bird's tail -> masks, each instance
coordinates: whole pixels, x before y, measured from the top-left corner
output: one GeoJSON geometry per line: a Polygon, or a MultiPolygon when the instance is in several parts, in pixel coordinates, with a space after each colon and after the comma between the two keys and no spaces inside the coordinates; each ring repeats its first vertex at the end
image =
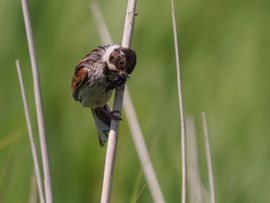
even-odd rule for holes
{"type": "Polygon", "coordinates": [[[91,109],[92,111],[96,126],[98,133],[99,143],[101,147],[105,144],[108,138],[108,134],[110,130],[111,119],[106,112],[110,112],[109,106],[107,104],[103,107],[95,108],[96,109],[91,109]]]}

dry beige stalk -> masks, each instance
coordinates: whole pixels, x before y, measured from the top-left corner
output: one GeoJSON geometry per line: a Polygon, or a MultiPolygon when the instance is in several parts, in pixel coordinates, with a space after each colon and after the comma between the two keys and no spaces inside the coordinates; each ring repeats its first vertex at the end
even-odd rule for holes
{"type": "Polygon", "coordinates": [[[19,60],[16,60],[16,65],[19,82],[23,103],[24,110],[26,121],[29,138],[30,143],[34,167],[35,174],[38,187],[40,201],[41,203],[45,203],[44,194],[42,183],[40,168],[38,158],[37,149],[36,151],[36,146],[33,134],[31,121],[30,116],[29,109],[26,97],[23,80],[21,72],[21,69],[20,65],[19,60]]]}
{"type": "Polygon", "coordinates": [[[212,161],[209,142],[208,130],[206,118],[205,112],[202,112],[201,115],[202,125],[204,138],[206,154],[207,165],[208,171],[209,187],[210,199],[210,203],[215,203],[215,195],[214,180],[213,176],[212,161]]]}
{"type": "MultiPolygon", "coordinates": [[[[144,139],[136,114],[134,106],[127,86],[126,87],[123,103],[125,113],[127,117],[128,124],[130,129],[133,141],[145,176],[152,196],[155,203],[164,203],[165,201],[163,196],[152,164],[144,139]]],[[[95,1],[91,3],[91,10],[93,13],[97,26],[101,40],[103,44],[108,44],[106,43],[112,44],[112,40],[104,19],[99,7],[95,1]]]]}
{"type": "MultiPolygon", "coordinates": [[[[111,194],[113,174],[117,144],[118,138],[119,121],[112,120],[109,135],[107,148],[106,153],[106,157],[104,169],[103,184],[101,198],[101,203],[109,203],[111,194]]],[[[122,43],[122,47],[124,47],[129,48],[131,43],[135,16],[136,0],[129,0],[128,2],[126,16],[123,36],[122,43]]],[[[113,110],[116,111],[121,111],[125,87],[123,84],[121,87],[116,90],[113,110]]]]}
{"type": "Polygon", "coordinates": [[[187,171],[186,150],[186,134],[185,117],[184,113],[183,96],[182,91],[181,76],[180,61],[180,57],[178,45],[177,28],[176,24],[175,7],[175,1],[171,0],[172,19],[173,25],[173,31],[175,50],[176,62],[177,80],[179,108],[180,121],[181,133],[181,153],[182,173],[182,203],[186,203],[186,197],[187,191],[186,193],[187,183],[187,171]]]}
{"type": "Polygon", "coordinates": [[[27,0],[21,0],[22,7],[25,26],[26,32],[29,51],[32,70],[33,79],[34,87],[34,93],[36,110],[37,116],[39,135],[41,151],[42,163],[44,175],[44,181],[45,195],[46,203],[52,203],[53,201],[51,186],[51,180],[49,162],[48,154],[47,149],[46,136],[44,118],[41,89],[40,85],[40,81],[38,68],[34,46],[34,42],[32,32],[32,28],[30,18],[28,2],[27,0]]]}

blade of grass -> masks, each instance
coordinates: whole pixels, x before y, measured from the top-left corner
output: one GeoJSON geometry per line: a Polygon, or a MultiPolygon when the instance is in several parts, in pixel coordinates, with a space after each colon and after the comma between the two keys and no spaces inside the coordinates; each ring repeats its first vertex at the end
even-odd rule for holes
{"type": "Polygon", "coordinates": [[[143,174],[141,170],[139,170],[136,176],[137,177],[136,180],[135,185],[134,183],[133,189],[131,193],[129,202],[133,203],[138,195],[139,189],[140,184],[142,181],[143,174]]]}
{"type": "Polygon", "coordinates": [[[3,184],[5,176],[6,178],[7,173],[9,170],[10,166],[10,162],[11,156],[13,152],[13,148],[14,150],[13,146],[11,147],[10,148],[7,158],[3,167],[3,171],[0,178],[0,191],[2,191],[2,187],[4,187],[3,184]]]}
{"type": "Polygon", "coordinates": [[[18,132],[15,132],[11,133],[11,134],[7,136],[2,138],[0,141],[0,150],[11,145],[19,139],[21,135],[18,134],[18,132]]]}
{"type": "Polygon", "coordinates": [[[42,102],[42,97],[40,83],[39,73],[38,68],[34,46],[34,43],[32,33],[32,28],[30,18],[28,2],[27,0],[21,0],[22,7],[25,26],[26,32],[29,51],[31,63],[33,79],[34,87],[35,104],[36,108],[37,117],[39,134],[41,151],[42,162],[44,175],[44,181],[45,195],[46,203],[52,203],[53,201],[51,186],[51,180],[49,162],[48,154],[47,149],[46,137],[45,126],[43,109],[42,102]]]}
{"type": "Polygon", "coordinates": [[[136,197],[132,202],[132,203],[136,203],[139,198],[144,190],[146,186],[146,183],[143,184],[143,185],[136,196],[136,197]]]}
{"type": "Polygon", "coordinates": [[[36,147],[35,141],[33,135],[32,126],[30,116],[29,109],[25,93],[24,85],[22,76],[21,71],[19,60],[16,60],[16,65],[19,82],[21,91],[21,95],[22,97],[24,110],[25,116],[28,132],[32,155],[35,172],[37,182],[38,186],[40,201],[41,203],[45,203],[43,187],[42,186],[42,182],[40,169],[36,147]]]}
{"type": "Polygon", "coordinates": [[[186,134],[185,121],[184,108],[183,99],[181,79],[180,61],[180,57],[178,45],[177,28],[176,24],[175,7],[175,1],[171,0],[171,3],[173,30],[174,41],[175,51],[176,62],[177,80],[178,97],[179,105],[180,124],[181,128],[181,153],[182,173],[182,203],[186,203],[186,197],[187,175],[187,171],[186,150],[186,134]]]}

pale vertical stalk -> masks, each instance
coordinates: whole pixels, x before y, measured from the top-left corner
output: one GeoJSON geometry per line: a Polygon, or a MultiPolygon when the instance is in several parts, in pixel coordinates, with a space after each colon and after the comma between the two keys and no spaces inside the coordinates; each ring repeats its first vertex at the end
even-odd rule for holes
{"type": "Polygon", "coordinates": [[[202,192],[203,190],[203,186],[200,179],[200,175],[198,159],[197,143],[196,139],[196,135],[194,119],[191,117],[187,117],[186,119],[186,123],[187,143],[187,166],[188,174],[187,174],[189,190],[188,195],[189,193],[189,199],[191,203],[202,203],[203,201],[203,196],[202,192]]]}
{"type": "MultiPolygon", "coordinates": [[[[118,139],[118,135],[119,121],[113,120],[112,119],[111,123],[108,141],[104,171],[103,183],[101,199],[101,203],[106,203],[110,202],[112,183],[113,174],[115,159],[117,144],[118,139]]],[[[129,0],[128,2],[125,22],[123,38],[122,42],[122,46],[128,48],[130,47],[132,37],[132,33],[134,24],[135,16],[136,0],[129,0]]],[[[124,92],[125,87],[123,84],[121,87],[116,90],[113,110],[116,111],[121,111],[124,92]]]]}
{"type": "Polygon", "coordinates": [[[44,171],[44,181],[45,195],[46,203],[52,203],[53,201],[51,187],[51,179],[50,174],[49,161],[47,149],[46,138],[44,119],[42,103],[41,92],[39,75],[38,66],[36,60],[34,45],[32,33],[32,29],[31,24],[28,6],[28,1],[26,0],[21,0],[24,20],[26,32],[29,51],[31,62],[32,71],[34,87],[35,104],[36,108],[37,117],[39,134],[41,151],[43,169],[44,171]]]}
{"type": "Polygon", "coordinates": [[[201,118],[203,131],[205,146],[206,153],[207,165],[208,171],[209,187],[210,199],[210,203],[215,203],[215,193],[214,182],[213,173],[210,148],[209,142],[208,129],[207,125],[205,112],[202,112],[201,114],[201,118]]]}
{"type": "Polygon", "coordinates": [[[23,102],[24,110],[26,121],[28,132],[31,148],[32,155],[36,178],[38,186],[39,195],[40,201],[41,203],[45,203],[44,197],[44,193],[42,183],[41,174],[39,165],[38,156],[34,139],[33,134],[31,121],[30,116],[29,109],[26,97],[25,92],[21,70],[19,60],[16,60],[16,65],[19,82],[21,91],[22,98],[23,102]]]}
{"type": "Polygon", "coordinates": [[[124,104],[124,108],[132,135],[133,141],[134,142],[137,153],[142,166],[143,170],[145,176],[152,196],[155,203],[165,203],[164,197],[163,196],[157,179],[150,159],[146,145],[144,141],[142,132],[139,125],[137,117],[135,112],[131,98],[128,91],[125,91],[124,104]]]}
{"type": "Polygon", "coordinates": [[[128,0],[127,10],[126,15],[124,28],[122,40],[122,47],[129,48],[130,48],[134,26],[134,24],[136,13],[136,0],[128,0]]]}
{"type": "MultiPolygon", "coordinates": [[[[152,165],[146,145],[144,139],[142,132],[140,128],[133,103],[128,90],[128,87],[126,86],[123,103],[124,110],[127,117],[127,119],[133,140],[140,162],[150,190],[151,194],[153,198],[155,203],[164,203],[165,201],[163,196],[157,179],[152,165]]],[[[98,5],[95,1],[91,3],[91,10],[95,19],[101,40],[103,44],[112,43],[112,39],[109,32],[102,14],[98,5]]]]}
{"type": "Polygon", "coordinates": [[[182,87],[181,80],[180,61],[179,57],[180,58],[178,45],[177,30],[175,12],[175,1],[171,0],[171,4],[173,29],[174,43],[175,49],[176,63],[178,92],[179,110],[180,119],[181,133],[181,153],[182,173],[182,203],[186,203],[186,199],[187,173],[186,152],[186,131],[185,126],[184,107],[183,102],[182,87]]]}
{"type": "Polygon", "coordinates": [[[110,34],[104,19],[103,15],[97,2],[95,1],[91,1],[90,7],[91,11],[93,14],[94,20],[95,20],[99,35],[101,40],[103,44],[108,44],[106,43],[112,44],[113,42],[110,34]]]}

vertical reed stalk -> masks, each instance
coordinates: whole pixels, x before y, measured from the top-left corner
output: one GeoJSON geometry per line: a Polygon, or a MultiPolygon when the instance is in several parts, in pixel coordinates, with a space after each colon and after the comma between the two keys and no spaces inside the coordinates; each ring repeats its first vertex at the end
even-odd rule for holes
{"type": "Polygon", "coordinates": [[[203,131],[205,146],[206,153],[207,165],[208,171],[209,187],[210,199],[210,203],[215,203],[215,195],[214,180],[213,176],[212,161],[209,142],[208,130],[206,118],[205,112],[202,112],[201,114],[201,118],[203,131]]]}
{"type": "Polygon", "coordinates": [[[16,60],[16,65],[19,82],[20,86],[23,103],[25,115],[27,126],[28,132],[31,148],[32,155],[34,167],[35,174],[38,187],[39,194],[39,198],[41,203],[45,203],[44,194],[42,183],[40,168],[38,158],[38,156],[35,143],[33,134],[31,121],[30,116],[29,109],[26,97],[25,92],[21,70],[19,60],[16,60]]]}
{"type": "Polygon", "coordinates": [[[188,187],[189,201],[192,203],[203,203],[203,189],[204,189],[200,179],[200,174],[198,156],[197,145],[196,134],[194,118],[189,116],[186,118],[187,148],[187,166],[188,174],[187,178],[188,182],[188,187]]]}
{"type": "Polygon", "coordinates": [[[187,171],[186,150],[186,135],[185,118],[184,111],[183,98],[182,89],[181,78],[180,61],[180,57],[178,45],[177,28],[176,24],[175,7],[175,1],[171,0],[171,4],[173,29],[174,42],[175,50],[176,61],[177,81],[178,92],[179,110],[180,119],[181,133],[181,153],[182,173],[182,203],[186,203],[186,197],[187,191],[186,193],[187,179],[187,171]]]}
{"type": "Polygon", "coordinates": [[[142,132],[139,126],[139,125],[135,110],[134,110],[132,101],[128,91],[125,92],[124,103],[124,108],[126,115],[128,119],[130,129],[132,133],[133,142],[134,142],[137,153],[146,179],[152,196],[155,203],[165,203],[165,201],[158,182],[156,175],[150,159],[146,145],[144,141],[142,132]]]}
{"type": "Polygon", "coordinates": [[[37,116],[39,135],[41,151],[43,169],[44,173],[44,181],[45,195],[46,203],[52,203],[53,201],[51,186],[51,180],[49,162],[46,139],[45,127],[43,109],[42,103],[40,81],[38,68],[34,46],[34,44],[32,32],[32,28],[30,19],[28,1],[26,0],[21,0],[24,20],[26,32],[29,51],[31,63],[32,71],[33,78],[34,88],[35,103],[37,116]]]}
{"type": "MultiPolygon", "coordinates": [[[[157,179],[155,173],[144,139],[138,120],[136,114],[134,106],[128,90],[128,87],[126,86],[123,103],[124,109],[127,119],[133,140],[142,168],[148,184],[151,194],[155,203],[164,203],[165,201],[163,196],[157,179]]],[[[91,3],[91,9],[93,13],[102,43],[105,44],[109,43],[112,44],[112,40],[104,19],[99,7],[95,1],[91,3]]]]}
{"type": "MultiPolygon", "coordinates": [[[[113,174],[117,144],[118,138],[119,121],[112,120],[111,123],[110,131],[108,141],[104,171],[103,183],[101,199],[101,203],[109,203],[111,194],[113,174]]],[[[128,2],[125,23],[122,44],[123,47],[129,48],[131,43],[135,16],[136,0],[129,0],[128,2]]],[[[115,111],[119,111],[120,112],[122,108],[122,104],[124,93],[125,86],[123,84],[121,87],[116,90],[113,110],[115,111]]]]}

